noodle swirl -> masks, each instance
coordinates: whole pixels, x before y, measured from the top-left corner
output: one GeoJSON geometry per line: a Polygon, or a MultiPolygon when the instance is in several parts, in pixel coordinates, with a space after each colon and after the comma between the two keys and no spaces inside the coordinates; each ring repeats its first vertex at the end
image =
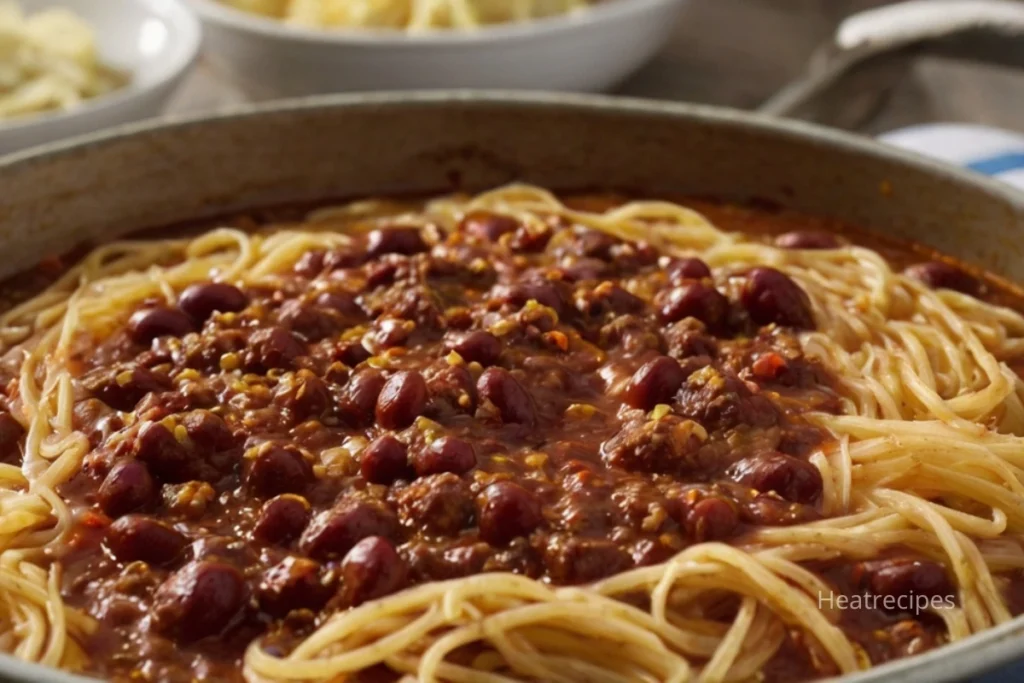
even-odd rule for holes
{"type": "Polygon", "coordinates": [[[837,673],[850,673],[870,664],[866,652],[841,629],[839,612],[820,603],[830,585],[806,567],[821,563],[879,557],[899,547],[943,563],[955,578],[957,605],[935,610],[952,642],[1012,618],[1001,588],[1007,574],[1024,569],[1024,384],[1006,364],[1024,354],[1024,319],[1016,312],[948,290],[932,290],[901,274],[870,249],[785,250],[719,230],[697,212],[669,202],[633,201],[603,212],[574,209],[542,189],[516,184],[472,197],[442,198],[393,219],[393,205],[367,202],[312,213],[304,226],[270,233],[221,228],[191,239],[115,242],[92,252],[40,294],[3,314],[0,328],[19,373],[12,409],[27,430],[22,466],[0,465],[0,639],[3,649],[25,660],[77,671],[88,666],[83,646],[96,626],[92,618],[62,602],[60,553],[74,526],[73,513],[57,491],[79,471],[91,445],[74,426],[75,371],[70,362],[83,329],[101,337],[121,323],[125,311],[152,297],[172,303],[184,286],[216,276],[225,281],[270,288],[305,252],[337,248],[383,219],[453,231],[464,215],[482,211],[508,216],[529,228],[556,219],[634,241],[647,241],[676,256],[701,256],[729,286],[728,274],[770,264],[795,280],[809,296],[817,328],[799,335],[800,348],[838,376],[839,414],[815,413],[809,418],[835,436],[835,442],[810,456],[823,480],[823,519],[790,526],[757,528],[731,544],[708,542],[691,545],[660,565],[631,569],[584,587],[558,587],[511,573],[489,573],[420,585],[333,615],[286,655],[270,654],[255,640],[244,654],[244,675],[251,681],[344,680],[346,675],[381,663],[418,681],[729,681],[749,678],[775,656],[790,631],[800,631],[837,673]],[[709,608],[728,595],[738,599],[734,617],[725,624],[709,608]],[[458,655],[471,645],[472,660],[458,655]]]}

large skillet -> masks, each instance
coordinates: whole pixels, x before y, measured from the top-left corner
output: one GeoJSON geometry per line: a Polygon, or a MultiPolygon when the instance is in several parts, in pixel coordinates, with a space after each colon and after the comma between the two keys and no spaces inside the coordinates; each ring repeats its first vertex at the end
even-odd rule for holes
{"type": "MultiPolygon", "coordinates": [[[[615,188],[654,194],[679,192],[739,200],[764,199],[926,243],[1013,280],[1024,283],[1024,195],[967,172],[895,151],[862,139],[803,124],[781,122],[720,109],[595,97],[456,92],[445,93],[327,97],[252,108],[215,116],[128,127],[0,160],[0,276],[10,275],[43,257],[85,240],[107,240],[126,232],[257,206],[378,193],[479,189],[518,179],[557,189],[615,188]]],[[[954,645],[847,678],[848,682],[906,681],[915,683],[960,680],[1024,655],[1024,617],[954,645]]],[[[81,679],[0,657],[0,679],[63,683],[81,679]]]]}

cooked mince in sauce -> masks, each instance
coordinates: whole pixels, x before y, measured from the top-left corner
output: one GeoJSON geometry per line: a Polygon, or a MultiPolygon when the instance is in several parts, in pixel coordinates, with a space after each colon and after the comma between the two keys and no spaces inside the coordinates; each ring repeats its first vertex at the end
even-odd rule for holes
{"type": "MultiPolygon", "coordinates": [[[[802,353],[794,335],[815,325],[806,294],[784,274],[765,266],[725,279],[697,259],[669,259],[651,246],[556,222],[541,234],[529,233],[508,217],[471,213],[452,234],[431,235],[399,224],[371,232],[340,251],[306,253],[273,287],[244,289],[216,282],[189,286],[174,309],[150,302],[137,309],[109,337],[77,345],[79,380],[74,426],[88,435],[92,448],[80,473],[59,492],[72,503],[75,526],[61,558],[67,604],[97,618],[100,627],[86,646],[91,674],[123,680],[241,680],[241,655],[254,638],[270,653],[285,654],[332,614],[416,584],[493,571],[512,571],[558,584],[585,584],[634,567],[659,563],[695,542],[736,540],[755,528],[791,525],[821,518],[822,477],[807,457],[831,438],[803,417],[810,411],[838,412],[834,376],[802,353]]],[[[892,556],[809,567],[841,594],[953,593],[946,568],[908,550],[892,556]]],[[[863,609],[843,611],[840,626],[877,663],[926,650],[944,642],[944,625],[934,617],[863,609]]],[[[692,202],[719,227],[792,248],[826,248],[850,240],[829,223],[782,212],[692,202]]],[[[834,674],[831,663],[796,629],[764,669],[764,681],[792,681],[834,674]]],[[[982,283],[951,264],[912,265],[919,279],[982,296],[982,283]]],[[[6,413],[0,416],[0,444],[8,461],[16,459],[21,427],[6,413]]],[[[870,245],[908,266],[922,258],[911,249],[870,245]]],[[[578,197],[580,207],[611,206],[614,197],[578,197]]],[[[712,607],[728,619],[737,601],[712,607]]]]}

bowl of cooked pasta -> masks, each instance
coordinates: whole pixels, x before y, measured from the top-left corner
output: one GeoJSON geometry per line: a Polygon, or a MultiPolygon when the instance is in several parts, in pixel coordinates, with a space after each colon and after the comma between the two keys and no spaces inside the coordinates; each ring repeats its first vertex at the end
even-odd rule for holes
{"type": "Polygon", "coordinates": [[[156,115],[197,56],[200,44],[201,26],[195,14],[180,0],[0,0],[0,154],[101,128],[156,115]]]}
{"type": "Polygon", "coordinates": [[[204,21],[205,47],[212,63],[256,99],[345,91],[424,88],[469,88],[478,87],[545,90],[598,91],[611,87],[642,65],[664,44],[674,26],[677,12],[687,0],[189,0],[204,21]]]}

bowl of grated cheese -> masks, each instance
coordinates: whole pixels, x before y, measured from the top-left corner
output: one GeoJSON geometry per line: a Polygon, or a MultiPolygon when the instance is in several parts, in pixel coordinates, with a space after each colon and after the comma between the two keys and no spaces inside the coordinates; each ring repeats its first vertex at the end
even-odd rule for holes
{"type": "Polygon", "coordinates": [[[199,21],[182,0],[53,0],[0,0],[0,154],[66,137],[157,115],[198,54],[201,33],[199,21]]]}
{"type": "Polygon", "coordinates": [[[206,53],[211,62],[255,99],[360,90],[493,88],[569,91],[601,91],[615,85],[653,56],[665,43],[686,0],[188,0],[203,19],[206,53]]]}

